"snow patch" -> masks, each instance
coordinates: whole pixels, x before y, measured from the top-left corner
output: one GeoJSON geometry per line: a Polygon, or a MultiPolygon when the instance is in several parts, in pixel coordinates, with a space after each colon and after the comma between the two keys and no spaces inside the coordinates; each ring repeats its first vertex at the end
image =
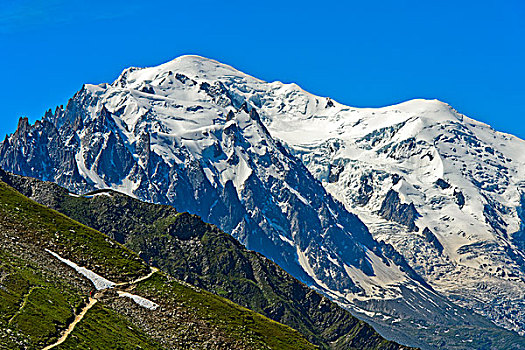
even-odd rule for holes
{"type": "Polygon", "coordinates": [[[104,196],[111,197],[112,195],[108,192],[99,192],[97,193],[88,195],[84,195],[81,197],[88,198],[92,198],[100,196],[104,196]]]}
{"type": "Polygon", "coordinates": [[[66,264],[74,269],[79,273],[90,280],[93,284],[97,290],[101,290],[105,289],[112,288],[116,285],[116,283],[108,280],[99,275],[92,271],[84,267],[79,266],[73,262],[67,259],[63,258],[57,254],[53,252],[48,249],[44,249],[49,253],[62,262],[66,264]]]}
{"type": "Polygon", "coordinates": [[[289,244],[293,247],[294,247],[294,242],[288,238],[280,234],[279,233],[279,238],[285,242],[289,244]]]}
{"type": "Polygon", "coordinates": [[[137,295],[126,292],[121,291],[117,291],[118,295],[121,297],[127,297],[133,300],[134,302],[143,307],[152,310],[156,310],[159,306],[159,305],[150,300],[137,295]]]}

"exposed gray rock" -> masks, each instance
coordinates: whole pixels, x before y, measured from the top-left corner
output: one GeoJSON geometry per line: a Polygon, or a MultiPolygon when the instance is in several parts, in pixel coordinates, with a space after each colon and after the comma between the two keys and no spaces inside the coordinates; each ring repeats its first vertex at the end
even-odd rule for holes
{"type": "Polygon", "coordinates": [[[362,175],[360,179],[360,186],[358,192],[358,196],[356,200],[356,202],[360,205],[366,205],[369,201],[374,192],[372,184],[373,183],[373,179],[370,173],[367,175],[362,175]]]}
{"type": "Polygon", "coordinates": [[[465,197],[461,191],[459,189],[455,188],[453,194],[455,198],[456,202],[460,208],[461,209],[465,205],[466,201],[465,202],[465,197]]]}
{"type": "Polygon", "coordinates": [[[404,203],[401,203],[398,193],[392,189],[387,193],[384,199],[380,208],[379,213],[383,218],[397,222],[406,226],[412,231],[417,231],[419,230],[415,223],[416,219],[420,216],[415,207],[413,203],[408,204],[404,203]]]}
{"type": "Polygon", "coordinates": [[[439,178],[436,182],[436,185],[442,189],[444,190],[450,188],[450,184],[443,179],[439,178]]]}
{"type": "Polygon", "coordinates": [[[441,255],[443,251],[443,247],[442,245],[431,230],[427,227],[425,227],[425,228],[422,233],[423,233],[424,236],[426,241],[432,244],[433,248],[434,247],[441,255]]]}

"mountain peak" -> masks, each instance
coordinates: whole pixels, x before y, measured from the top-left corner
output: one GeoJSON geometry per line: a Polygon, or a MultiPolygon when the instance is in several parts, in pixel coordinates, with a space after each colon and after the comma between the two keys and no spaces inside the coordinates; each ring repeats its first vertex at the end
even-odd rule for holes
{"type": "Polygon", "coordinates": [[[131,87],[138,84],[145,83],[149,83],[161,80],[169,75],[181,74],[192,79],[196,79],[206,81],[214,80],[223,77],[229,77],[243,80],[260,81],[260,80],[250,76],[228,65],[206,57],[195,55],[183,55],[165,63],[155,66],[142,68],[130,67],[125,69],[113,84],[123,87],[131,87]]]}
{"type": "Polygon", "coordinates": [[[440,100],[436,99],[414,98],[416,99],[411,99],[400,103],[395,105],[396,106],[404,106],[408,108],[429,108],[433,107],[442,108],[450,108],[450,105],[440,100]]]}

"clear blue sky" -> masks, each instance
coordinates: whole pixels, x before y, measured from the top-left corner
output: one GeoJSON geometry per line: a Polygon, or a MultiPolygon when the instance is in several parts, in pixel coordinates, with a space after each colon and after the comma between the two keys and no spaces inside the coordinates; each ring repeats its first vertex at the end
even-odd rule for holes
{"type": "Polygon", "coordinates": [[[33,121],[41,117],[46,109],[63,104],[85,83],[112,82],[125,67],[156,65],[183,54],[198,54],[216,59],[267,81],[295,82],[309,91],[354,106],[382,106],[414,98],[436,98],[448,102],[461,112],[491,125],[495,128],[525,138],[525,4],[524,0],[476,1],[310,1],[151,1],[0,0],[0,65],[2,70],[0,88],[0,137],[14,131],[19,117],[25,115],[33,121]]]}

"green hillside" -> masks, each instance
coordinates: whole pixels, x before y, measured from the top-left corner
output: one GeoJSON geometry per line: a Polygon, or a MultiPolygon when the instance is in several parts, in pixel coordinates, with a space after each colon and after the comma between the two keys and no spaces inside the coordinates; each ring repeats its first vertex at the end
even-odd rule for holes
{"type": "Polygon", "coordinates": [[[4,178],[23,193],[85,224],[107,234],[133,251],[140,252],[141,257],[170,275],[221,296],[299,331],[311,342],[323,348],[338,349],[399,349],[404,347],[384,339],[367,324],[353,317],[350,313],[293,278],[274,263],[255,252],[249,251],[229,235],[222,232],[214,226],[203,222],[199,217],[185,213],[179,213],[172,207],[145,203],[114,191],[99,191],[83,196],[73,196],[66,190],[56,185],[29,178],[5,174],[4,178]]]}
{"type": "Polygon", "coordinates": [[[314,349],[311,345],[296,331],[222,298],[158,272],[152,274],[150,278],[134,283],[138,279],[150,273],[150,268],[134,253],[105,235],[26,198],[4,183],[0,181],[0,349],[40,349],[57,341],[90,301],[96,300],[57,349],[103,349],[114,348],[125,349],[190,348],[225,349],[314,349]],[[81,274],[52,255],[50,251],[121,285],[95,292],[92,283],[81,274]],[[138,305],[130,298],[118,296],[117,292],[132,293],[160,305],[155,310],[138,305]]]}

